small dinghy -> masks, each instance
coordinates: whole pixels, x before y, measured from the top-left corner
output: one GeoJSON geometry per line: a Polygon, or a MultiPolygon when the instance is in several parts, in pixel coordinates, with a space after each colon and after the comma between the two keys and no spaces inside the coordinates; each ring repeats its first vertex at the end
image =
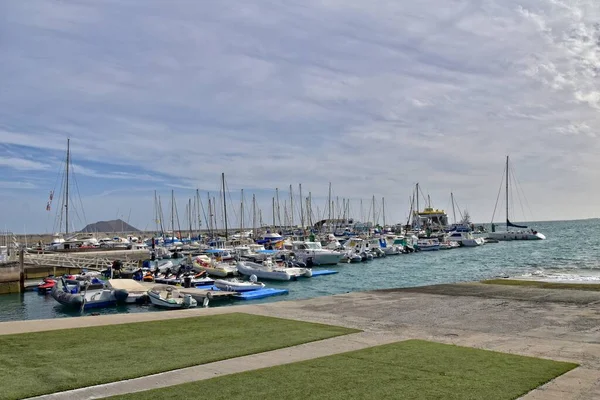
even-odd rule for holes
{"type": "Polygon", "coordinates": [[[148,295],[151,302],[154,306],[173,309],[190,308],[197,306],[197,302],[190,294],[182,294],[172,286],[166,285],[157,285],[148,291],[148,295]]]}
{"type": "Polygon", "coordinates": [[[257,278],[255,274],[250,277],[250,281],[245,281],[237,279],[226,280],[222,279],[218,279],[214,281],[214,284],[218,289],[231,292],[244,292],[263,289],[265,286],[265,284],[261,282],[257,282],[257,278]]]}
{"type": "Polygon", "coordinates": [[[84,310],[86,309],[106,307],[115,305],[117,301],[112,290],[107,288],[102,282],[96,279],[89,281],[83,281],[76,285],[71,285],[67,284],[67,280],[63,279],[52,288],[51,293],[52,297],[58,302],[63,305],[84,310]]]}

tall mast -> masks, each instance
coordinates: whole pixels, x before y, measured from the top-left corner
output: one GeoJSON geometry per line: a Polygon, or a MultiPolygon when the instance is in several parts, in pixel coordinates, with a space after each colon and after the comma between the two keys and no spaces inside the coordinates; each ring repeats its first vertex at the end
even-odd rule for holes
{"type": "Polygon", "coordinates": [[[377,226],[376,225],[376,219],[375,202],[375,197],[373,194],[372,199],[372,205],[373,223],[373,227],[377,226]]]}
{"type": "Polygon", "coordinates": [[[328,199],[328,222],[330,229],[331,227],[331,211],[332,213],[331,206],[331,182],[329,182],[328,199]]]}
{"type": "Polygon", "coordinates": [[[509,157],[507,154],[506,161],[506,229],[508,232],[509,225],[508,220],[509,222],[509,157]]]}
{"type": "Polygon", "coordinates": [[[419,184],[417,181],[416,186],[416,212],[418,213],[420,209],[419,206],[419,184]]]}
{"type": "Polygon", "coordinates": [[[276,212],[275,207],[275,197],[273,197],[272,199],[272,203],[273,225],[273,230],[275,230],[276,224],[276,220],[275,216],[276,212]]]}
{"type": "Polygon", "coordinates": [[[383,222],[383,228],[385,229],[386,224],[385,215],[385,199],[386,198],[382,197],[382,206],[383,222]]]}
{"type": "Polygon", "coordinates": [[[276,188],[276,196],[277,214],[277,222],[279,227],[281,228],[281,217],[280,208],[279,195],[278,188],[276,188]]]}
{"type": "Polygon", "coordinates": [[[69,175],[70,153],[70,140],[68,137],[67,142],[67,147],[66,170],[66,180],[65,203],[65,236],[68,236],[69,230],[69,175]]]}
{"type": "Polygon", "coordinates": [[[171,203],[171,220],[172,236],[173,242],[174,240],[175,235],[174,218],[175,213],[174,209],[175,207],[174,194],[174,190],[172,190],[171,203]]]}
{"type": "Polygon", "coordinates": [[[253,239],[256,240],[256,205],[255,194],[253,194],[252,205],[253,223],[253,239]]]}
{"type": "Polygon", "coordinates": [[[191,199],[192,198],[188,199],[188,211],[189,229],[189,238],[191,241],[192,237],[192,208],[191,199]]]}
{"type": "Polygon", "coordinates": [[[207,192],[208,204],[208,218],[209,218],[207,227],[209,231],[209,235],[212,237],[213,236],[212,231],[213,231],[212,226],[212,219],[213,221],[212,214],[212,206],[211,201],[210,194],[211,193],[207,192]]]}
{"type": "Polygon", "coordinates": [[[455,206],[453,195],[452,191],[451,193],[451,198],[453,214],[454,224],[456,224],[455,206]]]}
{"type": "Polygon", "coordinates": [[[197,210],[198,226],[198,239],[200,239],[201,233],[200,234],[201,228],[201,214],[200,210],[201,206],[201,201],[199,191],[200,190],[196,189],[196,206],[197,210]]]}
{"type": "Polygon", "coordinates": [[[290,221],[290,225],[293,231],[294,221],[294,216],[293,197],[293,191],[291,183],[290,185],[290,208],[291,212],[290,221]]]}
{"type": "Polygon", "coordinates": [[[228,233],[227,214],[226,204],[225,193],[225,180],[224,173],[222,173],[222,181],[223,201],[224,218],[225,232],[225,239],[228,240],[228,233]]]}
{"type": "Polygon", "coordinates": [[[309,192],[308,200],[307,211],[308,222],[312,229],[313,222],[312,219],[312,194],[313,193],[309,192]]]}
{"type": "Polygon", "coordinates": [[[158,212],[158,208],[157,193],[155,189],[154,194],[154,202],[155,214],[155,218],[156,232],[158,233],[159,228],[158,224],[159,224],[158,212]]]}
{"type": "Polygon", "coordinates": [[[241,207],[240,228],[241,233],[243,234],[244,222],[244,198],[243,189],[241,189],[241,207]]]}
{"type": "Polygon", "coordinates": [[[299,188],[300,204],[300,214],[302,230],[304,230],[305,226],[304,221],[303,202],[302,192],[302,188],[301,184],[299,184],[299,188]]]}

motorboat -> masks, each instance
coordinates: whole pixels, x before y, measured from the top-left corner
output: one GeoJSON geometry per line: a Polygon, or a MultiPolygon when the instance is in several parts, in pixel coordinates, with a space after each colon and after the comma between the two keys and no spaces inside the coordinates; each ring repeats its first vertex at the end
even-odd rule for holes
{"type": "Polygon", "coordinates": [[[193,262],[194,267],[211,275],[219,277],[226,277],[238,275],[238,271],[235,265],[224,262],[218,261],[216,259],[212,259],[204,255],[200,255],[195,258],[193,262]]]}
{"type": "Polygon", "coordinates": [[[248,261],[239,261],[236,266],[239,273],[246,276],[250,276],[254,275],[258,278],[262,279],[284,281],[295,280],[300,277],[312,277],[312,271],[310,268],[294,267],[288,267],[285,263],[279,264],[273,262],[271,258],[268,258],[261,264],[248,261]]]}
{"type": "Polygon", "coordinates": [[[229,280],[219,279],[215,280],[214,284],[218,289],[231,292],[244,292],[262,289],[265,287],[265,284],[257,281],[257,277],[254,275],[252,275],[250,281],[245,281],[234,278],[229,280]]]}
{"type": "Polygon", "coordinates": [[[315,265],[334,265],[338,263],[342,257],[342,253],[337,251],[327,249],[323,249],[321,243],[317,242],[303,241],[292,242],[292,247],[291,251],[296,259],[304,263],[308,266],[315,265]]]}
{"type": "Polygon", "coordinates": [[[165,285],[156,285],[147,292],[151,303],[157,307],[173,309],[190,308],[197,306],[197,302],[190,294],[183,294],[177,290],[173,286],[165,285]]]}
{"type": "Polygon", "coordinates": [[[420,252],[421,251],[436,251],[440,249],[440,242],[436,239],[419,239],[417,242],[417,246],[420,252]]]}
{"type": "Polygon", "coordinates": [[[474,247],[483,245],[485,242],[484,238],[480,237],[474,237],[471,232],[459,231],[454,231],[447,234],[446,240],[451,241],[457,242],[460,246],[465,247],[474,247]]]}

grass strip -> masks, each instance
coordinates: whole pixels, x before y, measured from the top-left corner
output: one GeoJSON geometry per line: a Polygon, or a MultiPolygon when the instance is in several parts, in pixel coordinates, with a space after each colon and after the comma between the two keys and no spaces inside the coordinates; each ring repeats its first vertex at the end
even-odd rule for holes
{"type": "Polygon", "coordinates": [[[519,286],[531,287],[549,289],[568,289],[572,290],[595,291],[600,291],[600,284],[574,283],[569,283],[549,282],[529,280],[501,279],[493,279],[481,281],[481,283],[488,284],[519,286]]]}
{"type": "Polygon", "coordinates": [[[10,399],[28,397],[132,378],[286,347],[360,331],[341,327],[238,313],[218,315],[126,324],[71,329],[0,336],[0,376],[2,380],[0,399],[10,399]]]}
{"type": "Polygon", "coordinates": [[[492,399],[497,400],[514,399],[574,368],[575,364],[416,340],[410,340],[311,360],[241,373],[159,389],[113,397],[110,399],[140,400],[181,398],[185,399],[209,397],[213,400],[249,399],[272,400],[298,399],[335,400],[361,399],[468,400],[492,399]]]}

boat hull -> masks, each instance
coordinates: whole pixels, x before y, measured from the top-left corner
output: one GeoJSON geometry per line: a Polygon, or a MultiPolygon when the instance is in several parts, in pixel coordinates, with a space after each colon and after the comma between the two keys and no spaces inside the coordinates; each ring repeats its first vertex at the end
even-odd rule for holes
{"type": "Polygon", "coordinates": [[[505,232],[496,232],[488,233],[488,238],[500,241],[527,240],[542,240],[546,239],[545,235],[538,232],[534,233],[530,232],[516,231],[507,231],[505,232]]]}
{"type": "Polygon", "coordinates": [[[292,279],[292,275],[287,271],[283,270],[262,268],[262,265],[249,262],[238,262],[237,267],[238,272],[243,275],[248,276],[254,275],[260,279],[283,281],[288,281],[292,279]]]}

